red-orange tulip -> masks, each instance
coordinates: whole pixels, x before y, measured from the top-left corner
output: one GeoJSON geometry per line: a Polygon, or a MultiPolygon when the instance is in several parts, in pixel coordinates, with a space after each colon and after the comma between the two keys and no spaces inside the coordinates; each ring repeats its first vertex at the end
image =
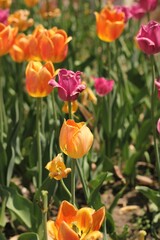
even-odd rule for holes
{"type": "Polygon", "coordinates": [[[9,25],[7,26],[1,23],[0,24],[0,56],[4,55],[8,53],[11,47],[12,46],[18,31],[18,29],[17,28],[13,28],[10,26],[9,25]]]}
{"type": "Polygon", "coordinates": [[[29,7],[33,7],[40,1],[38,0],[24,0],[25,4],[29,7]]]}
{"type": "Polygon", "coordinates": [[[105,7],[99,12],[101,13],[95,12],[96,18],[96,24],[97,34],[100,39],[106,42],[111,42],[115,40],[120,36],[124,29],[125,23],[125,16],[123,12],[118,11],[115,9],[112,10],[107,7],[105,7]]]}
{"type": "Polygon", "coordinates": [[[103,222],[105,215],[105,208],[103,207],[96,211],[93,209],[88,207],[84,207],[78,210],[78,209],[73,206],[73,205],[66,201],[63,201],[61,205],[55,222],[51,220],[47,222],[47,227],[49,239],[54,240],[94,240],[103,239],[103,235],[99,230],[103,222]]]}
{"type": "Polygon", "coordinates": [[[54,67],[52,63],[51,62],[47,62],[43,66],[41,62],[30,61],[27,66],[26,69],[26,89],[29,95],[30,95],[33,97],[44,97],[51,93],[51,92],[53,89],[48,83],[49,80],[54,77],[55,73],[54,67]]]}
{"type": "Polygon", "coordinates": [[[0,0],[0,8],[5,9],[10,7],[12,3],[12,0],[0,0]]]}
{"type": "Polygon", "coordinates": [[[43,61],[51,61],[55,63],[61,62],[66,58],[68,51],[68,42],[71,41],[72,38],[67,36],[67,34],[64,30],[60,29],[57,29],[57,27],[53,27],[53,28],[48,30],[45,34],[43,34],[39,44],[40,50],[40,54],[43,61]]]}
{"type": "Polygon", "coordinates": [[[86,125],[85,122],[76,123],[74,120],[69,119],[66,121],[65,119],[60,131],[59,141],[60,147],[62,151],[63,152],[70,157],[75,159],[83,157],[86,153],[87,154],[91,147],[93,142],[93,135],[90,130],[86,125]]]}
{"type": "Polygon", "coordinates": [[[20,34],[18,34],[9,52],[12,59],[16,62],[22,62],[28,60],[29,54],[29,43],[30,35],[26,35],[22,33],[20,34]]]}

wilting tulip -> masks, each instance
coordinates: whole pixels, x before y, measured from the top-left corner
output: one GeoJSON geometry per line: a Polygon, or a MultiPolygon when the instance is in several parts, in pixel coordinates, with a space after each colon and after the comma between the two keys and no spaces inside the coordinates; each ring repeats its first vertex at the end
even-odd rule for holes
{"type": "Polygon", "coordinates": [[[50,219],[47,223],[47,227],[48,235],[49,239],[54,240],[70,240],[94,240],[101,240],[103,239],[103,235],[99,230],[104,220],[105,214],[105,209],[106,208],[102,207],[96,211],[93,209],[88,207],[84,207],[78,210],[78,209],[73,206],[73,205],[66,201],[63,201],[59,209],[57,218],[56,218],[55,222],[51,220],[50,219]]]}
{"type": "Polygon", "coordinates": [[[9,52],[12,59],[16,62],[22,62],[28,60],[29,56],[29,43],[30,35],[26,35],[22,33],[20,34],[18,34],[9,52]]]}
{"type": "Polygon", "coordinates": [[[34,20],[32,18],[28,18],[28,17],[30,13],[28,10],[24,10],[20,9],[22,10],[18,10],[12,14],[8,17],[8,22],[11,26],[18,27],[19,31],[24,31],[30,27],[34,24],[34,20]]]}
{"type": "Polygon", "coordinates": [[[66,168],[66,167],[63,161],[62,154],[58,154],[52,161],[48,162],[48,163],[45,168],[50,172],[49,174],[50,178],[53,178],[57,180],[61,180],[62,178],[66,178],[68,174],[69,173],[71,172],[71,168],[66,168]]]}
{"type": "Polygon", "coordinates": [[[141,50],[145,53],[151,55],[151,54],[155,54],[159,52],[160,52],[160,24],[157,22],[152,20],[146,25],[142,25],[136,37],[136,40],[141,50]]]}
{"type": "Polygon", "coordinates": [[[7,24],[7,20],[9,15],[9,9],[0,9],[0,23],[7,24]]]}
{"type": "Polygon", "coordinates": [[[59,138],[59,144],[62,151],[63,152],[70,157],[75,159],[83,157],[86,153],[87,154],[91,147],[93,142],[93,135],[90,130],[86,125],[85,122],[76,123],[74,120],[69,119],[66,121],[65,119],[61,128],[59,138]]]}
{"type": "Polygon", "coordinates": [[[79,95],[79,93],[83,91],[86,87],[84,84],[81,84],[81,77],[80,79],[81,72],[77,71],[75,74],[73,71],[65,69],[60,69],[58,75],[58,83],[53,79],[49,81],[49,83],[53,88],[58,87],[58,94],[60,98],[64,101],[73,101],[77,99],[79,95]]]}
{"type": "Polygon", "coordinates": [[[118,11],[115,9],[112,10],[107,7],[105,7],[99,12],[101,13],[95,12],[96,20],[96,24],[97,34],[100,39],[106,42],[111,42],[115,40],[120,36],[124,29],[125,23],[125,14],[122,12],[118,11]]]}
{"type": "Polygon", "coordinates": [[[33,7],[40,1],[38,0],[24,0],[25,4],[29,7],[33,7]]]}
{"type": "Polygon", "coordinates": [[[94,78],[95,82],[94,86],[97,94],[100,96],[104,96],[111,92],[113,89],[114,85],[114,81],[112,80],[108,80],[102,77],[98,78],[94,78]]]}
{"type": "Polygon", "coordinates": [[[54,28],[48,29],[46,33],[42,35],[39,43],[40,53],[40,55],[43,61],[51,61],[55,63],[61,62],[66,58],[68,51],[68,43],[71,41],[72,37],[68,37],[66,32],[65,31],[61,29],[57,29],[57,27],[52,27],[54,28]]]}
{"type": "Polygon", "coordinates": [[[0,56],[7,54],[12,46],[18,31],[18,29],[17,28],[13,28],[10,26],[9,25],[7,26],[1,23],[0,24],[0,41],[1,39],[0,44],[0,56]]]}
{"type": "Polygon", "coordinates": [[[26,69],[26,89],[29,95],[30,95],[33,97],[44,97],[51,93],[51,92],[53,89],[48,83],[49,80],[54,77],[55,73],[56,75],[53,64],[51,62],[47,62],[43,66],[41,62],[30,61],[27,66],[26,69]]]}
{"type": "Polygon", "coordinates": [[[11,4],[12,4],[12,0],[0,0],[0,8],[4,9],[9,8],[10,8],[11,4]]]}

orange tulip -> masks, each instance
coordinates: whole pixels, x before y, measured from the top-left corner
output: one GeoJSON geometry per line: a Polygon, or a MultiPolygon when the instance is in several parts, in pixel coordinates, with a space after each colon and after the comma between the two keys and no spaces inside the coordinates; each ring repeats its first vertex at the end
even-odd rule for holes
{"type": "Polygon", "coordinates": [[[115,40],[120,36],[124,29],[125,23],[125,17],[124,13],[116,10],[117,9],[112,9],[112,10],[107,7],[105,7],[99,12],[101,13],[95,12],[96,20],[96,24],[97,34],[99,38],[103,41],[107,42],[111,42],[115,40]]]}
{"type": "Polygon", "coordinates": [[[25,4],[29,7],[33,7],[40,1],[38,0],[24,0],[25,4]]]}
{"type": "MultiPolygon", "coordinates": [[[[71,112],[74,113],[77,111],[78,107],[78,102],[75,100],[76,101],[72,101],[71,104],[71,112]]],[[[63,107],[62,106],[62,111],[65,113],[69,113],[68,103],[69,102],[65,101],[63,107]]]]}
{"type": "Polygon", "coordinates": [[[30,95],[33,97],[44,97],[51,93],[51,92],[53,89],[48,83],[49,80],[54,77],[56,73],[55,72],[53,64],[51,62],[47,62],[43,66],[41,62],[30,61],[27,66],[26,69],[26,89],[29,95],[30,95]]]}
{"type": "Polygon", "coordinates": [[[22,33],[18,35],[17,36],[14,42],[14,43],[11,48],[9,52],[12,59],[16,62],[22,62],[28,60],[29,54],[29,43],[30,35],[26,36],[26,35],[22,33]]]}
{"type": "Polygon", "coordinates": [[[87,154],[91,147],[93,142],[93,135],[90,130],[86,125],[84,122],[77,123],[73,120],[69,119],[66,121],[65,119],[60,131],[59,141],[60,147],[62,151],[63,152],[70,157],[75,159],[83,157],[86,153],[87,154]]]}
{"type": "Polygon", "coordinates": [[[22,10],[18,10],[12,14],[8,17],[8,23],[13,26],[16,27],[18,27],[19,31],[24,31],[30,27],[34,24],[34,20],[31,18],[28,19],[28,17],[30,13],[28,10],[24,10],[20,9],[22,10]]]}
{"type": "Polygon", "coordinates": [[[0,8],[5,9],[10,7],[12,3],[12,0],[0,0],[0,8]]]}
{"type": "Polygon", "coordinates": [[[103,239],[103,235],[99,230],[103,222],[105,215],[105,208],[103,207],[96,211],[93,209],[88,207],[84,207],[78,210],[78,209],[73,206],[73,205],[66,201],[63,201],[59,209],[57,218],[56,218],[55,222],[51,220],[47,222],[47,226],[48,234],[51,240],[64,240],[68,239],[73,240],[98,240],[103,239]]]}
{"type": "Polygon", "coordinates": [[[71,41],[72,38],[67,36],[66,32],[65,31],[61,29],[57,29],[57,27],[54,27],[50,29],[44,34],[43,34],[39,44],[40,52],[41,57],[43,61],[51,61],[56,63],[61,62],[66,58],[68,51],[68,42],[71,41]]]}
{"type": "Polygon", "coordinates": [[[39,7],[40,9],[40,13],[43,18],[53,18],[57,17],[61,15],[61,10],[57,7],[58,3],[57,5],[56,1],[50,0],[46,1],[40,1],[39,7]]]}
{"type": "Polygon", "coordinates": [[[50,173],[49,174],[50,178],[53,178],[57,180],[61,180],[62,178],[66,178],[68,174],[69,173],[71,172],[71,168],[66,168],[66,167],[63,161],[62,154],[58,154],[52,161],[48,162],[45,168],[49,170],[50,173]]]}
{"type": "Polygon", "coordinates": [[[10,26],[9,25],[7,26],[1,23],[0,24],[0,56],[7,54],[12,46],[15,38],[17,34],[18,30],[17,28],[13,28],[10,26]]]}

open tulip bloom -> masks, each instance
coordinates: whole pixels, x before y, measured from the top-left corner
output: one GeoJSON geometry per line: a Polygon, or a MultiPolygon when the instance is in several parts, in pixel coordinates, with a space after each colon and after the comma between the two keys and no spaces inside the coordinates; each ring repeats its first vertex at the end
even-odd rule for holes
{"type": "Polygon", "coordinates": [[[102,207],[96,211],[93,209],[88,207],[84,207],[78,210],[78,209],[68,202],[67,201],[63,201],[60,206],[59,211],[57,217],[55,221],[49,220],[47,223],[47,228],[49,240],[94,240],[99,240],[103,239],[103,235],[99,230],[103,222],[105,215],[105,209],[106,208],[102,207]]]}
{"type": "Polygon", "coordinates": [[[74,73],[73,71],[65,69],[60,69],[58,75],[58,82],[57,82],[53,79],[51,79],[48,84],[54,88],[57,87],[58,89],[58,94],[60,99],[64,101],[73,101],[77,99],[79,95],[79,93],[83,91],[86,87],[85,85],[81,83],[81,73],[82,72],[78,71],[74,73]]]}

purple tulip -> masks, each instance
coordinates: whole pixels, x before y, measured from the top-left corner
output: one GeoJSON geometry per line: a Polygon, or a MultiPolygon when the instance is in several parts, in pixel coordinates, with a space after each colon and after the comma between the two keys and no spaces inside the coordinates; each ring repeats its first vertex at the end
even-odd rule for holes
{"type": "Polygon", "coordinates": [[[79,93],[83,91],[86,87],[84,84],[81,84],[81,79],[80,77],[81,73],[82,72],[78,71],[74,73],[73,71],[65,69],[60,69],[59,73],[58,74],[58,82],[57,82],[53,79],[50,80],[49,83],[53,88],[58,87],[58,94],[61,100],[62,99],[64,101],[73,101],[77,99],[79,95],[79,93]]]}
{"type": "Polygon", "coordinates": [[[103,96],[104,96],[111,92],[114,86],[114,82],[115,81],[106,79],[103,77],[99,77],[101,78],[94,78],[95,82],[94,86],[97,94],[102,97],[103,96]]]}
{"type": "Polygon", "coordinates": [[[146,10],[146,12],[147,12],[155,10],[158,4],[158,0],[140,0],[139,4],[140,4],[142,8],[146,10]]]}
{"type": "Polygon", "coordinates": [[[141,50],[145,53],[151,55],[151,54],[155,54],[159,52],[160,52],[160,24],[157,22],[152,20],[146,25],[142,25],[136,37],[136,39],[141,50]]]}
{"type": "Polygon", "coordinates": [[[7,21],[9,14],[9,9],[0,9],[0,23],[6,24],[7,22],[7,21]]]}

